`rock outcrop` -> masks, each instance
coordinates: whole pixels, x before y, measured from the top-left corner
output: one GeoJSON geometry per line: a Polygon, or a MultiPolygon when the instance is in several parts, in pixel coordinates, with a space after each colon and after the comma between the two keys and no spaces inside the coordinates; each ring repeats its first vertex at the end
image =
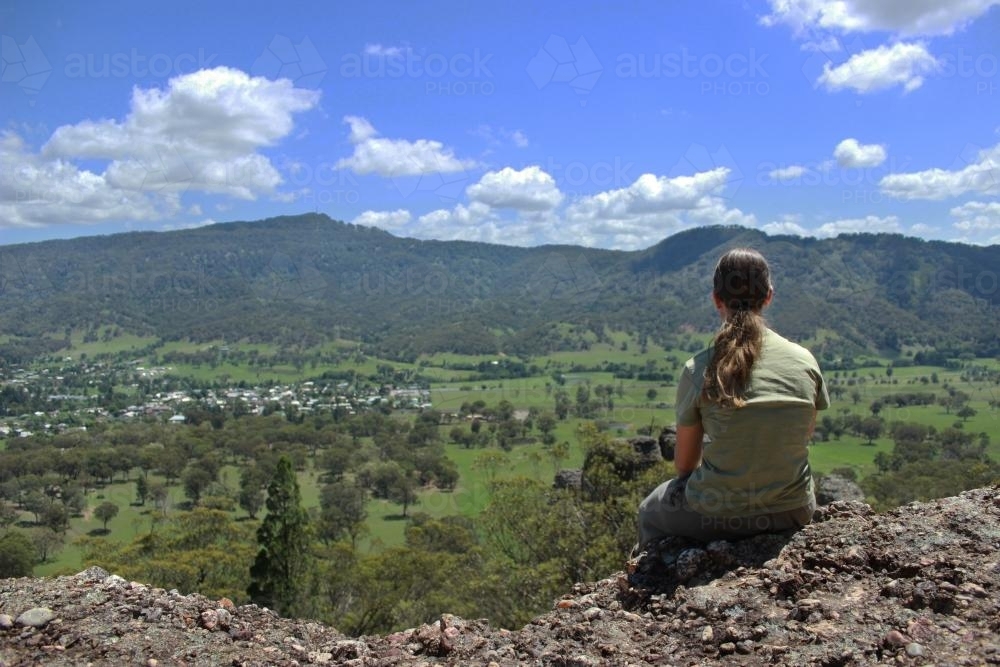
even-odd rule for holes
{"type": "Polygon", "coordinates": [[[318,623],[280,618],[263,608],[167,591],[127,581],[94,567],[73,577],[0,580],[0,664],[7,665],[211,665],[469,665],[577,665],[748,664],[816,665],[927,664],[968,665],[1000,664],[1000,488],[993,487],[927,503],[915,503],[880,516],[862,503],[837,501],[818,510],[815,522],[797,533],[702,545],[670,538],[653,545],[622,572],[596,583],[578,584],[547,613],[518,631],[491,628],[485,621],[469,621],[445,615],[424,626],[381,637],[350,638],[318,623]]]}

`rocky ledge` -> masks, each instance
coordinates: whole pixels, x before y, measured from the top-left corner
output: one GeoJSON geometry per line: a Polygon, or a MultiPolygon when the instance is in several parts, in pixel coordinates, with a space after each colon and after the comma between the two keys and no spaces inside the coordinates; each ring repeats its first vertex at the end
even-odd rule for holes
{"type": "Polygon", "coordinates": [[[266,609],[154,588],[92,568],[73,577],[0,580],[0,665],[432,665],[623,665],[760,664],[815,665],[928,664],[961,665],[1000,664],[1000,488],[993,487],[927,503],[915,503],[880,516],[859,502],[836,502],[820,509],[813,524],[791,536],[772,535],[706,545],[666,539],[626,565],[628,570],[596,583],[579,584],[547,613],[518,631],[491,628],[485,621],[469,621],[447,615],[421,627],[381,637],[350,638],[318,623],[280,618],[266,609]]]}

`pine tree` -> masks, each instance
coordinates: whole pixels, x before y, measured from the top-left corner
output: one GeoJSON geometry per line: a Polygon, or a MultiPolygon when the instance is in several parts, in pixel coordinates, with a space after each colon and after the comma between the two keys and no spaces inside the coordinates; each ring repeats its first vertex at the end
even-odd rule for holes
{"type": "Polygon", "coordinates": [[[270,608],[287,617],[294,613],[305,585],[309,567],[309,537],[308,514],[301,506],[300,489],[291,463],[287,457],[281,457],[269,486],[266,504],[267,514],[257,532],[257,541],[260,548],[250,571],[251,583],[247,591],[253,602],[270,608]]]}

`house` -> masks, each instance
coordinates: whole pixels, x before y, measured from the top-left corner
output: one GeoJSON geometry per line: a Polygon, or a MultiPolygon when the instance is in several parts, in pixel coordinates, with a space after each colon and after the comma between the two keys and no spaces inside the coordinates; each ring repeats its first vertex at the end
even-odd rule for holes
{"type": "Polygon", "coordinates": [[[182,424],[186,422],[186,417],[183,415],[174,415],[168,419],[168,422],[172,424],[182,424]]]}

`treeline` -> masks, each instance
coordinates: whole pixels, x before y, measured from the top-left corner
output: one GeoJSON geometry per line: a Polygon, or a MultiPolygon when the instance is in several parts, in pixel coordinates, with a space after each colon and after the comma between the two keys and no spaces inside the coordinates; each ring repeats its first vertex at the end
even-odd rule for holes
{"type": "Polygon", "coordinates": [[[665,343],[679,331],[711,331],[717,322],[706,295],[711,264],[724,248],[741,243],[759,248],[779,268],[774,277],[779,295],[769,313],[778,331],[797,339],[811,337],[836,321],[836,336],[826,336],[816,352],[836,358],[875,350],[898,354],[907,346],[980,356],[1000,355],[1000,294],[981,278],[1000,274],[1000,261],[992,250],[888,235],[847,235],[823,240],[774,237],[739,227],[706,227],[684,231],[640,252],[617,252],[570,246],[520,248],[476,243],[417,241],[311,214],[249,223],[229,223],[164,234],[138,233],[4,247],[0,265],[0,333],[5,334],[4,355],[33,356],[60,342],[67,327],[100,339],[100,326],[171,341],[245,340],[308,348],[342,337],[362,341],[366,354],[412,362],[422,353],[506,354],[526,356],[585,346],[589,337],[568,334],[549,325],[560,321],[591,330],[629,331],[648,341],[665,343]]]}
{"type": "Polygon", "coordinates": [[[973,434],[951,426],[940,431],[933,427],[915,423],[895,422],[888,427],[888,432],[893,441],[892,453],[879,452],[874,459],[878,472],[862,480],[862,486],[870,502],[878,509],[887,509],[907,503],[954,495],[966,490],[1000,483],[1000,464],[985,454],[991,439],[987,433],[973,434]]]}

